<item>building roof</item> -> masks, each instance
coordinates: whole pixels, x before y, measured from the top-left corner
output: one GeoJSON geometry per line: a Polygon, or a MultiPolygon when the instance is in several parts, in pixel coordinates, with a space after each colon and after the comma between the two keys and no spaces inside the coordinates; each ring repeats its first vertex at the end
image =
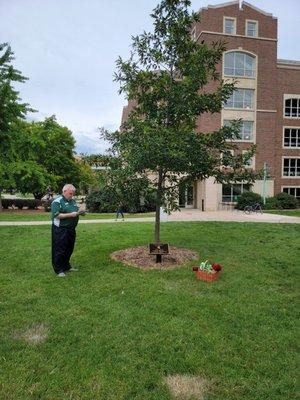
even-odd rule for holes
{"type": "Polygon", "coordinates": [[[260,13],[265,15],[266,16],[273,17],[271,18],[278,19],[275,17],[270,13],[268,13],[249,3],[245,1],[235,0],[236,1],[232,1],[218,4],[214,5],[209,5],[205,7],[202,7],[199,11],[203,10],[201,9],[218,8],[225,7],[235,5],[239,5],[239,9],[242,10],[244,5],[249,7],[260,13]]]}
{"type": "Polygon", "coordinates": [[[300,68],[300,61],[294,60],[278,59],[277,62],[279,64],[283,64],[293,66],[299,66],[300,68]]]}
{"type": "Polygon", "coordinates": [[[279,59],[277,61],[277,67],[280,68],[285,69],[289,69],[300,70],[300,61],[293,60],[279,59]]]}
{"type": "Polygon", "coordinates": [[[254,6],[251,4],[245,1],[244,0],[241,4],[241,8],[243,8],[243,5],[245,5],[251,8],[260,13],[265,14],[263,15],[269,16],[275,19],[278,19],[272,15],[274,14],[268,13],[266,12],[255,6],[254,6]]]}

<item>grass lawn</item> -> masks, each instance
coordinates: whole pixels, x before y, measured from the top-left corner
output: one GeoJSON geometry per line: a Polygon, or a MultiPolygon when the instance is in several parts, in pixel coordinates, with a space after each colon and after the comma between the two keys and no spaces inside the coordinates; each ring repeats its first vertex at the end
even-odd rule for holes
{"type": "Polygon", "coordinates": [[[296,217],[300,217],[300,209],[296,209],[298,210],[274,210],[266,211],[266,213],[276,214],[283,215],[291,216],[296,217]]]}
{"type": "MultiPolygon", "coordinates": [[[[50,226],[0,227],[0,359],[0,400],[24,400],[31,399],[54,400],[170,400],[174,398],[165,382],[166,377],[178,375],[178,389],[184,389],[180,378],[189,375],[207,381],[204,400],[292,400],[296,399],[297,301],[297,279],[300,255],[299,240],[300,226],[296,224],[214,223],[175,223],[162,224],[162,239],[174,245],[191,248],[198,251],[202,260],[208,258],[224,265],[220,280],[212,283],[197,281],[189,265],[168,271],[144,271],[109,260],[109,254],[118,249],[152,242],[153,223],[89,225],[78,226],[77,241],[73,258],[80,271],[68,274],[66,278],[57,278],[52,271],[50,260],[50,226]]],[[[182,395],[179,399],[190,399],[182,395]]]]}
{"type": "MultiPolygon", "coordinates": [[[[30,210],[5,210],[0,213],[0,221],[51,221],[51,213],[49,212],[30,210]]],[[[84,216],[81,216],[80,219],[114,219],[116,215],[115,213],[88,213],[84,216]]],[[[152,212],[147,213],[143,213],[135,214],[124,213],[125,218],[154,217],[156,213],[152,212]]]]}

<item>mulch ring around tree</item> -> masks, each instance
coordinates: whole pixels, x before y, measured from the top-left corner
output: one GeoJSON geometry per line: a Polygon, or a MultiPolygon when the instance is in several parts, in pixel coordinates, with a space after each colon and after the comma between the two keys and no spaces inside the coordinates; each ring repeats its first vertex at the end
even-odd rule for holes
{"type": "Polygon", "coordinates": [[[169,246],[170,254],[162,256],[164,262],[160,263],[156,263],[156,259],[155,255],[149,255],[149,250],[148,246],[139,246],[137,247],[125,249],[114,252],[110,255],[111,259],[121,262],[127,265],[135,267],[146,270],[149,269],[170,269],[182,266],[188,262],[194,260],[198,260],[199,257],[197,252],[188,249],[169,246]]]}

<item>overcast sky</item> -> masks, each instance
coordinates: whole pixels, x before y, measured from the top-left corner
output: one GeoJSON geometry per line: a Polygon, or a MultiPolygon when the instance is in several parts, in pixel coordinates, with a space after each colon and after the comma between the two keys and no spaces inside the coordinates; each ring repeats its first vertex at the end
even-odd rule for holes
{"type": "MultiPolygon", "coordinates": [[[[86,153],[103,153],[107,145],[100,141],[97,128],[101,126],[113,130],[119,127],[123,107],[126,103],[125,99],[118,95],[118,85],[112,81],[115,69],[115,61],[119,55],[127,59],[130,51],[131,35],[136,35],[151,29],[151,19],[148,15],[160,0],[0,0],[0,42],[10,42],[16,58],[14,64],[29,80],[19,88],[21,99],[40,111],[32,116],[36,121],[55,114],[59,123],[67,126],[72,130],[76,140],[76,151],[86,153]]],[[[248,2],[278,18],[279,30],[278,58],[300,60],[300,0],[249,0],[248,2]]],[[[192,9],[197,10],[209,4],[221,4],[221,0],[192,0],[192,9]]]]}

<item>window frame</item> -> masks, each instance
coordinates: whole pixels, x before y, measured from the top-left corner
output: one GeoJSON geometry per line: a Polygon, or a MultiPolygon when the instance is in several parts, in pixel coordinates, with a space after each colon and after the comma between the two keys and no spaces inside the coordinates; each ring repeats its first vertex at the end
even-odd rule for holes
{"type": "Polygon", "coordinates": [[[258,36],[258,22],[259,21],[255,20],[246,19],[245,24],[245,36],[250,37],[257,38],[258,36]],[[255,35],[248,35],[248,23],[255,23],[256,27],[255,35]]]}
{"type": "MultiPolygon", "coordinates": [[[[283,185],[285,186],[281,186],[281,192],[284,192],[284,190],[285,189],[295,189],[295,193],[294,197],[299,200],[300,200],[300,186],[292,186],[288,185],[290,186],[283,185]],[[299,196],[297,197],[296,193],[298,188],[299,192],[299,196]]],[[[284,193],[286,193],[290,194],[289,191],[287,192],[284,193]]]]}
{"type": "Polygon", "coordinates": [[[197,33],[196,30],[196,26],[194,26],[191,32],[191,37],[193,41],[196,41],[197,39],[197,35],[196,37],[197,33]]]}
{"type": "MultiPolygon", "coordinates": [[[[233,187],[234,185],[238,185],[241,186],[241,194],[247,191],[251,192],[252,190],[253,185],[245,183],[238,183],[224,184],[223,182],[222,187],[222,203],[235,203],[238,201],[235,201],[233,191],[234,188],[233,187]],[[225,185],[230,186],[231,191],[230,196],[230,201],[224,199],[223,190],[223,186],[225,185]],[[244,190],[244,186],[247,186],[245,185],[249,185],[249,190],[244,190]]],[[[236,196],[238,196],[237,194],[236,196]]],[[[228,197],[227,195],[226,197],[228,197]]]]}
{"type": "MultiPolygon", "coordinates": [[[[300,118],[300,94],[284,94],[283,103],[283,118],[286,119],[299,120],[300,118]],[[289,100],[297,100],[296,112],[297,116],[287,115],[286,114],[286,107],[287,109],[286,102],[289,100]]],[[[287,108],[290,108],[290,112],[292,115],[292,109],[294,108],[291,102],[291,105],[287,108]]]]}
{"type": "Polygon", "coordinates": [[[223,104],[223,108],[226,109],[236,110],[251,111],[253,112],[255,109],[255,91],[254,89],[244,88],[237,88],[232,94],[225,104],[223,104]],[[231,97],[233,98],[233,105],[234,103],[234,97],[239,91],[243,91],[243,99],[242,101],[243,105],[242,109],[241,107],[230,107],[226,106],[226,105],[231,97]],[[244,106],[245,100],[245,91],[248,91],[252,93],[253,94],[252,98],[252,102],[251,107],[248,108],[244,106]]]}
{"type": "Polygon", "coordinates": [[[238,49],[234,49],[236,50],[231,50],[224,52],[223,57],[223,76],[226,77],[233,77],[241,79],[256,79],[257,63],[257,59],[256,55],[249,52],[238,49]],[[242,54],[244,57],[243,63],[243,75],[237,75],[236,71],[242,69],[242,68],[236,68],[236,55],[237,53],[242,54]],[[245,72],[250,70],[246,69],[246,56],[247,56],[253,59],[253,63],[251,71],[253,75],[246,75],[245,72]],[[233,54],[234,56],[233,64],[233,68],[226,66],[226,56],[230,54],[233,54]],[[233,70],[233,74],[227,74],[225,73],[225,69],[231,69],[233,70]]]}
{"type": "Polygon", "coordinates": [[[284,149],[299,150],[300,148],[300,126],[283,126],[282,143],[282,148],[284,149]],[[296,132],[296,145],[298,141],[298,146],[285,146],[285,130],[287,129],[291,130],[294,129],[298,131],[298,136],[296,132]]]}
{"type": "MultiPolygon", "coordinates": [[[[254,124],[255,124],[254,120],[242,120],[243,127],[244,127],[244,123],[252,123],[252,127],[251,138],[249,139],[245,139],[244,137],[245,133],[242,132],[242,138],[240,139],[236,139],[233,141],[237,142],[241,142],[250,143],[254,142],[254,124]]],[[[231,123],[233,120],[228,119],[224,118],[223,121],[222,125],[225,126],[226,122],[231,123]]]]}
{"type": "MultiPolygon", "coordinates": [[[[285,179],[299,179],[300,177],[300,156],[283,156],[282,159],[282,178],[285,179]],[[284,175],[284,168],[285,170],[284,162],[286,159],[289,160],[294,159],[296,160],[295,165],[295,175],[284,175]],[[297,176],[297,169],[299,169],[299,173],[297,176]]],[[[291,168],[291,167],[289,162],[289,172],[291,168]]]]}
{"type": "MultiPolygon", "coordinates": [[[[250,169],[255,170],[255,155],[254,155],[250,158],[249,162],[250,160],[250,164],[246,164],[243,166],[247,169],[250,169]]],[[[243,156],[248,150],[247,149],[243,149],[242,152],[243,156]]]]}
{"type": "Polygon", "coordinates": [[[236,35],[237,18],[235,17],[223,16],[223,33],[227,35],[236,35]],[[226,20],[230,20],[233,21],[233,33],[227,33],[226,30],[226,20]]]}

